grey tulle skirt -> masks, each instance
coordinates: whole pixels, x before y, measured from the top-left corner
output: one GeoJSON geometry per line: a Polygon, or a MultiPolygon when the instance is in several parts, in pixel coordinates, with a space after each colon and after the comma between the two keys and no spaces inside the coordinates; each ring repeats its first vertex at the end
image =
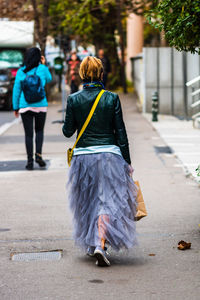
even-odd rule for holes
{"type": "Polygon", "coordinates": [[[102,238],[111,245],[112,249],[119,250],[122,248],[131,248],[136,242],[136,234],[134,217],[136,213],[136,200],[137,188],[129,174],[129,167],[125,160],[119,155],[111,153],[101,153],[97,154],[92,154],[78,155],[73,157],[69,175],[69,179],[68,183],[70,207],[73,213],[74,229],[74,238],[77,245],[86,250],[88,246],[100,246],[102,238]]]}

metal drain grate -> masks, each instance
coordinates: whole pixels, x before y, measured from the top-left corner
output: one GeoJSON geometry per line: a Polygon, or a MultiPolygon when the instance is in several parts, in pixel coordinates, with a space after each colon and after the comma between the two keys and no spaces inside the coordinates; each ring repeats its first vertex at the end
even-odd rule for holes
{"type": "Polygon", "coordinates": [[[12,261],[56,261],[61,259],[63,251],[61,250],[53,250],[51,251],[46,251],[27,253],[11,253],[11,255],[10,256],[12,261]]]}

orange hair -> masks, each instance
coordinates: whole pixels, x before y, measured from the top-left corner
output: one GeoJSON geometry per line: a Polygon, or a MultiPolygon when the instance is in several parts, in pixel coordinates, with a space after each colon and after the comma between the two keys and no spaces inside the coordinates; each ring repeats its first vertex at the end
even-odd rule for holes
{"type": "Polygon", "coordinates": [[[91,81],[95,80],[99,80],[101,79],[101,75],[103,71],[103,66],[101,60],[95,57],[90,56],[86,56],[81,63],[79,73],[82,80],[91,80],[91,81]]]}

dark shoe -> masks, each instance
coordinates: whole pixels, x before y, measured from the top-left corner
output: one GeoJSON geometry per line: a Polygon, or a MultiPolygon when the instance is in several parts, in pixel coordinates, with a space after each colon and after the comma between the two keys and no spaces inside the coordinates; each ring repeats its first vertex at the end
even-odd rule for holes
{"type": "Polygon", "coordinates": [[[28,162],[26,166],[24,167],[28,170],[33,170],[34,169],[33,166],[33,162],[28,162]]]}
{"type": "Polygon", "coordinates": [[[103,267],[106,266],[110,266],[110,263],[106,256],[106,252],[100,247],[96,247],[95,252],[94,250],[94,255],[97,259],[96,265],[103,267]]]}
{"type": "Polygon", "coordinates": [[[39,165],[41,167],[45,167],[46,165],[45,161],[42,159],[42,155],[37,153],[35,155],[35,160],[39,165]]]}

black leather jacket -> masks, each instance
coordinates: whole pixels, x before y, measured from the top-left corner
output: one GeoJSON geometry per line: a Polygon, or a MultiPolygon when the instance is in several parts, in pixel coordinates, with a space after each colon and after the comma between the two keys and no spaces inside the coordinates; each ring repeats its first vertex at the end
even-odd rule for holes
{"type": "MultiPolygon", "coordinates": [[[[129,165],[131,163],[127,136],[122,114],[121,106],[119,98],[117,94],[107,91],[105,91],[100,100],[92,117],[88,126],[77,144],[76,148],[81,147],[85,147],[101,145],[115,145],[119,146],[122,154],[124,158],[129,165]]],[[[71,137],[77,129],[77,134],[79,133],[88,115],[97,96],[101,89],[100,87],[87,87],[82,90],[70,95],[67,101],[67,108],[66,112],[65,121],[62,129],[63,133],[66,137],[71,137]]]]}

